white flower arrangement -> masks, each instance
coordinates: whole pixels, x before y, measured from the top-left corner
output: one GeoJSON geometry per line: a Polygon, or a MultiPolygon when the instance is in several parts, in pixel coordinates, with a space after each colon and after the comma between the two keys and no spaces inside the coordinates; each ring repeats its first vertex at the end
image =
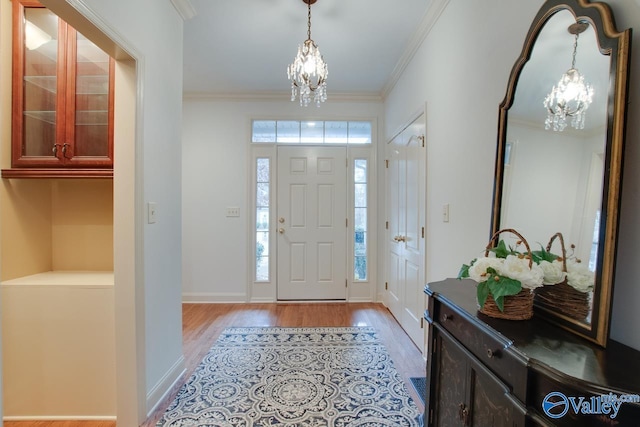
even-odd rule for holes
{"type": "Polygon", "coordinates": [[[485,256],[474,259],[469,265],[463,265],[457,278],[470,278],[478,282],[477,293],[478,305],[483,306],[488,296],[491,295],[500,311],[504,311],[504,297],[518,294],[523,288],[531,290],[543,286],[545,273],[541,266],[533,262],[531,254],[523,254],[511,248],[507,248],[506,244],[501,240],[496,248],[491,249],[485,256]]]}

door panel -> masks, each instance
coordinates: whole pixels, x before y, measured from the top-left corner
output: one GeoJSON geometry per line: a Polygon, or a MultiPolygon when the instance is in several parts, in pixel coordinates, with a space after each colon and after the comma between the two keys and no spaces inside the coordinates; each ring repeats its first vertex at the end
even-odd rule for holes
{"type": "Polygon", "coordinates": [[[279,221],[278,226],[277,296],[279,300],[313,300],[346,299],[346,276],[347,202],[346,147],[336,147],[280,146],[278,150],[277,208],[279,221]]]}

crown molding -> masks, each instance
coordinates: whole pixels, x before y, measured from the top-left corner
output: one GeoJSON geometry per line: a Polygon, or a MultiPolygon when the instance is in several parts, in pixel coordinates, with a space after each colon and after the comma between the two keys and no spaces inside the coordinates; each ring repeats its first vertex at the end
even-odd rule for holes
{"type": "Polygon", "coordinates": [[[384,100],[395,86],[408,65],[411,61],[422,44],[448,4],[450,0],[432,0],[419,26],[414,33],[413,36],[407,45],[401,57],[383,88],[381,94],[384,100]]]}
{"type": "MultiPolygon", "coordinates": [[[[291,91],[266,91],[262,92],[231,92],[227,93],[217,92],[183,92],[183,100],[223,101],[240,102],[281,102],[285,101],[290,102],[296,102],[291,100],[291,91]]],[[[339,102],[379,103],[384,102],[380,93],[358,93],[340,92],[338,93],[329,93],[326,103],[339,102]]]]}
{"type": "Polygon", "coordinates": [[[197,13],[190,0],[171,0],[171,2],[177,11],[184,21],[188,20],[196,16],[197,13]]]}

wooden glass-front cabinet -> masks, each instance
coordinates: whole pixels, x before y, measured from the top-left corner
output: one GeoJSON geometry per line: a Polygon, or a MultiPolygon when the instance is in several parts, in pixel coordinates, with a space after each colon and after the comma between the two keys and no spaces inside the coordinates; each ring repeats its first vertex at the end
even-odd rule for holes
{"type": "Polygon", "coordinates": [[[114,61],[103,51],[81,34],[35,0],[13,0],[13,89],[12,152],[12,169],[3,171],[3,177],[20,176],[111,176],[113,167],[113,137],[114,61]]]}

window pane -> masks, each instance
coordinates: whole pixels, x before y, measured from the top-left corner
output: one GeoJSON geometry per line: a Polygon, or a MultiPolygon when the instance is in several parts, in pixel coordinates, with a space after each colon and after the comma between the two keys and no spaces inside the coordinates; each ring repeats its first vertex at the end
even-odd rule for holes
{"type": "Polygon", "coordinates": [[[256,206],[258,207],[269,207],[269,183],[257,183],[256,206]]]}
{"type": "Polygon", "coordinates": [[[354,206],[357,208],[367,208],[367,184],[355,184],[354,206]]]}
{"type": "Polygon", "coordinates": [[[257,165],[256,174],[258,183],[265,183],[270,181],[270,162],[268,158],[257,158],[257,165]]]}
{"type": "Polygon", "coordinates": [[[367,220],[367,209],[365,208],[355,208],[355,231],[362,230],[362,231],[366,230],[367,220]]]}
{"type": "Polygon", "coordinates": [[[344,144],[347,144],[348,128],[347,122],[343,121],[326,121],[325,124],[325,143],[329,144],[333,143],[344,144]]]}
{"type": "Polygon", "coordinates": [[[367,234],[365,231],[361,231],[355,230],[354,240],[355,244],[354,243],[355,256],[366,256],[367,238],[367,234]]]}
{"type": "Polygon", "coordinates": [[[257,241],[256,250],[256,256],[269,256],[269,231],[260,231],[256,233],[256,243],[257,241]]]}
{"type": "Polygon", "coordinates": [[[355,280],[366,280],[367,278],[367,261],[366,257],[356,257],[355,259],[354,272],[354,276],[355,280]]]}
{"type": "Polygon", "coordinates": [[[300,143],[300,121],[277,121],[277,143],[300,143]]]}
{"type": "Polygon", "coordinates": [[[371,122],[348,122],[348,144],[367,144],[371,143],[371,122]]]}
{"type": "Polygon", "coordinates": [[[359,159],[354,161],[354,182],[359,183],[367,183],[367,160],[359,159]]]}
{"type": "Polygon", "coordinates": [[[276,121],[259,121],[255,120],[257,121],[253,121],[253,131],[252,142],[256,143],[265,142],[276,142],[276,121]]]}
{"type": "Polygon", "coordinates": [[[306,143],[323,143],[324,137],[323,121],[309,121],[307,122],[301,122],[301,142],[306,143]]]}
{"type": "Polygon", "coordinates": [[[256,281],[269,281],[269,257],[258,257],[256,261],[256,281]]]}
{"type": "Polygon", "coordinates": [[[268,231],[269,225],[269,207],[259,207],[256,211],[256,231],[268,231]]]}

